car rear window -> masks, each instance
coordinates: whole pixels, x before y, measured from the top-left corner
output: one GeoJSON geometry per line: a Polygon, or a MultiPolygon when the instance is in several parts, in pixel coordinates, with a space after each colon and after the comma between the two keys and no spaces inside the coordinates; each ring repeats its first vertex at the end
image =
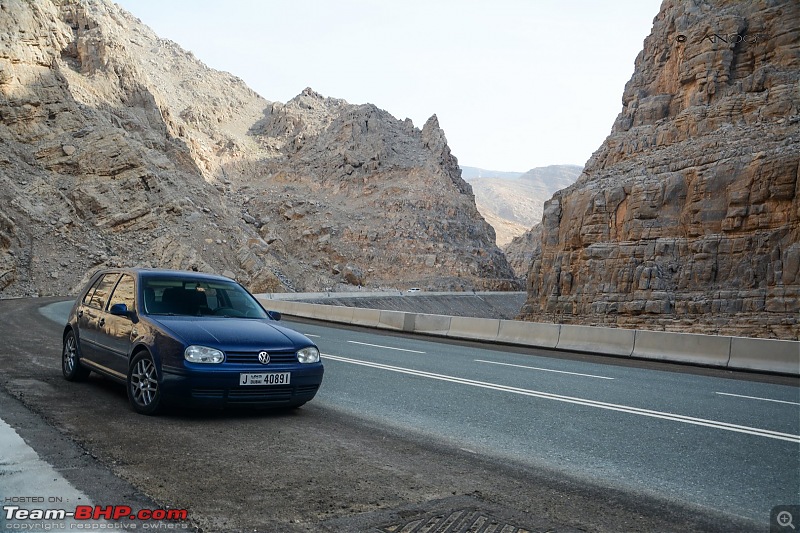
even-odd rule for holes
{"type": "Polygon", "coordinates": [[[116,287],[111,297],[110,306],[118,303],[122,303],[126,305],[127,309],[132,310],[134,309],[134,302],[135,286],[133,278],[127,275],[123,275],[116,287]]]}
{"type": "Polygon", "coordinates": [[[97,282],[93,288],[89,291],[84,299],[84,303],[89,306],[101,310],[105,309],[106,304],[113,288],[119,277],[120,273],[109,273],[102,276],[97,282]]]}

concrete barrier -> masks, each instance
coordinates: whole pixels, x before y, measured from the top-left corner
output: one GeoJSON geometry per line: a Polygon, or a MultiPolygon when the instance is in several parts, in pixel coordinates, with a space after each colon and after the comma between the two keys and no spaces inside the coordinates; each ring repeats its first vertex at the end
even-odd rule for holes
{"type": "Polygon", "coordinates": [[[496,341],[506,343],[548,348],[556,348],[559,339],[560,325],[507,320],[501,320],[496,341]]]}
{"type": "Polygon", "coordinates": [[[401,331],[544,348],[667,361],[788,374],[796,376],[800,375],[800,342],[625,329],[523,322],[519,321],[447,316],[339,306],[331,306],[268,298],[263,295],[256,295],[264,307],[287,315],[401,331]]]}
{"type": "Polygon", "coordinates": [[[318,316],[319,310],[313,304],[309,304],[300,302],[287,302],[289,310],[288,309],[287,314],[292,314],[296,316],[311,318],[318,316]]]}
{"type": "Polygon", "coordinates": [[[494,341],[497,337],[499,331],[500,319],[483,319],[467,317],[457,317],[455,316],[451,318],[449,331],[446,336],[455,338],[494,341]]]}
{"type": "Polygon", "coordinates": [[[413,332],[433,335],[446,336],[449,330],[452,317],[443,315],[421,314],[416,314],[415,317],[413,332]]]}
{"type": "Polygon", "coordinates": [[[596,353],[605,355],[630,356],[634,348],[635,330],[631,330],[619,328],[610,328],[569,325],[560,325],[559,341],[556,346],[557,349],[596,353]]]}
{"type": "Polygon", "coordinates": [[[633,357],[661,360],[726,367],[730,358],[731,337],[705,335],[697,334],[678,334],[669,332],[637,330],[633,357]]]}
{"type": "Polygon", "coordinates": [[[800,374],[800,342],[794,341],[787,341],[733,337],[731,341],[730,359],[728,363],[729,368],[748,370],[755,370],[777,372],[796,375],[800,374]]]}
{"type": "Polygon", "coordinates": [[[312,305],[316,305],[315,312],[317,312],[320,319],[330,321],[349,324],[352,323],[354,311],[354,307],[336,306],[328,306],[312,304],[312,305]]]}
{"type": "Polygon", "coordinates": [[[358,308],[353,308],[352,324],[357,325],[371,327],[377,327],[380,321],[380,315],[381,311],[376,309],[358,308]]]}
{"type": "Polygon", "coordinates": [[[415,314],[395,311],[380,310],[379,322],[376,327],[383,329],[388,329],[412,332],[414,327],[415,314]]]}
{"type": "Polygon", "coordinates": [[[257,298],[265,309],[271,311],[278,311],[278,312],[296,316],[296,309],[295,302],[272,300],[266,299],[258,295],[257,298]]]}

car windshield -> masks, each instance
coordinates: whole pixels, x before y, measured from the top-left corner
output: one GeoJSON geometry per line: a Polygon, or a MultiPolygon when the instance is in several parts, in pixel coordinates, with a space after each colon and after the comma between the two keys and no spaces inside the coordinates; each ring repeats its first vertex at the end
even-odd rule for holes
{"type": "Polygon", "coordinates": [[[269,317],[252,296],[236,283],[214,280],[188,279],[176,277],[151,277],[143,279],[142,285],[144,314],[158,315],[213,316],[262,319],[269,317]]]}

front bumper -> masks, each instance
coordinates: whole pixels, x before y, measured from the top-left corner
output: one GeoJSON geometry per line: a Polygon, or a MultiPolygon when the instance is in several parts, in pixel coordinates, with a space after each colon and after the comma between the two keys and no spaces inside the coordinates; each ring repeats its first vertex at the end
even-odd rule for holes
{"type": "Polygon", "coordinates": [[[201,365],[187,365],[187,368],[163,368],[161,387],[162,398],[168,403],[182,405],[222,407],[235,405],[261,407],[289,407],[303,404],[314,398],[321,384],[324,372],[322,362],[305,365],[281,365],[268,368],[240,365],[235,368],[224,366],[213,368],[196,368],[201,365]],[[291,372],[290,385],[239,386],[239,377],[241,373],[263,373],[266,372],[291,372]]]}

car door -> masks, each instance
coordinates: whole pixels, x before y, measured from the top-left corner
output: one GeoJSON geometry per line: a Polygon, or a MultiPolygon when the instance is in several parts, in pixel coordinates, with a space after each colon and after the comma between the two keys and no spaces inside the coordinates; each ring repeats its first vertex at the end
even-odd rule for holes
{"type": "Polygon", "coordinates": [[[89,362],[102,365],[105,358],[101,332],[104,324],[105,309],[109,298],[119,278],[120,273],[107,273],[100,277],[94,285],[87,293],[78,311],[78,325],[81,353],[81,357],[89,362]]]}
{"type": "Polygon", "coordinates": [[[102,352],[102,359],[101,364],[111,370],[120,377],[127,376],[128,364],[128,357],[135,328],[134,320],[136,308],[135,301],[135,281],[131,275],[123,274],[119,279],[111,295],[103,312],[100,327],[98,331],[98,344],[102,352]],[[117,304],[124,304],[129,312],[126,316],[111,314],[110,309],[117,304]]]}

